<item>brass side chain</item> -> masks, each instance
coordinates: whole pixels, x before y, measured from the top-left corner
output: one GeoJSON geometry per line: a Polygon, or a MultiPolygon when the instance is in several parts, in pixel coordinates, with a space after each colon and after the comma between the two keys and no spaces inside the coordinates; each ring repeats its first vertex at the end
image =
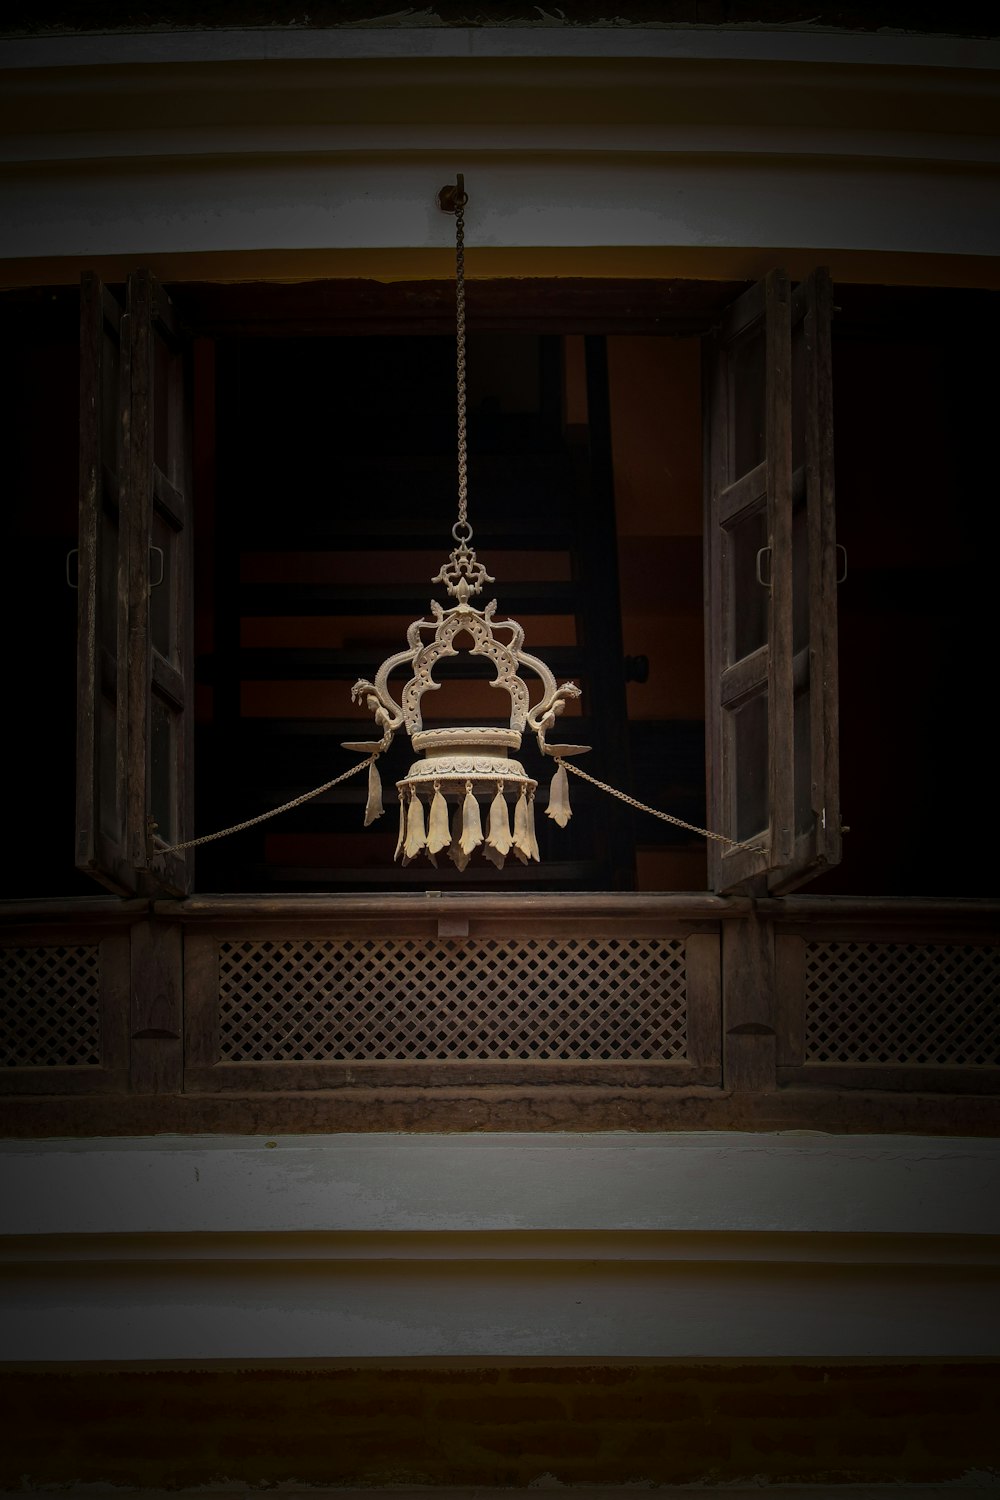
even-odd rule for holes
{"type": "Polygon", "coordinates": [[[732,850],[743,849],[763,849],[767,845],[755,844],[750,840],[739,843],[719,833],[693,825],[641,802],[610,785],[595,778],[572,762],[556,757],[557,763],[568,771],[628,805],[663,821],[703,837],[728,845],[732,850]]]}
{"type": "Polygon", "coordinates": [[[238,832],[267,820],[304,803],[329,790],[373,763],[376,757],[371,756],[355,765],[334,779],[303,794],[280,806],[225,829],[180,843],[168,845],[154,838],[154,845],[156,853],[173,853],[205,844],[238,832]]]}
{"type": "MultiPolygon", "coordinates": [[[[245,830],[302,804],[331,789],[372,764],[376,757],[368,757],[337,777],[277,807],[225,829],[180,843],[168,845],[156,838],[155,847],[157,853],[173,853],[202,845],[245,830]]],[[[557,757],[557,764],[624,803],[682,829],[725,844],[733,849],[766,847],[749,841],[738,843],[724,835],[697,826],[647,805],[590,775],[574,763],[557,757]]]]}

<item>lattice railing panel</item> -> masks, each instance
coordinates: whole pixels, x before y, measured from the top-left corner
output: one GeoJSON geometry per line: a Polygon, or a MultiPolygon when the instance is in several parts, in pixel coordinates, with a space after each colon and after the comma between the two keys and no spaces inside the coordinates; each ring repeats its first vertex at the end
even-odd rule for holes
{"type": "Polygon", "coordinates": [[[664,939],[483,939],[456,945],[416,938],[383,940],[224,942],[220,944],[220,1053],[226,1061],[607,1060],[666,1060],[686,1056],[687,984],[683,942],[664,939]]]}
{"type": "Polygon", "coordinates": [[[874,1064],[993,1065],[1000,1063],[1000,947],[936,946],[838,941],[806,944],[805,1011],[806,1061],[874,1064]]]}
{"type": "Polygon", "coordinates": [[[98,944],[0,949],[0,1067],[57,1066],[95,1067],[101,1065],[101,968],[98,944]]]}

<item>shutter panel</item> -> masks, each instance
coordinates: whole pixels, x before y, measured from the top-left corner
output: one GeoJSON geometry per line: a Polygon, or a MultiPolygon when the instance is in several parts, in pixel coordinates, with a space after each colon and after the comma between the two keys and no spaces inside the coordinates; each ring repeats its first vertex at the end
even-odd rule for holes
{"type": "Polygon", "coordinates": [[[190,682],[191,678],[190,372],[186,352],[167,296],[147,271],[128,277],[125,310],[95,276],[85,273],[81,285],[81,432],[78,638],[77,867],[119,894],[186,894],[190,887],[190,859],[156,849],[190,836],[192,807],[190,682]]]}
{"type": "Polygon", "coordinates": [[[128,697],[129,708],[128,821],[131,862],[145,873],[141,888],[150,894],[186,895],[191,887],[191,853],[168,854],[162,848],[192,836],[192,714],[191,707],[192,572],[190,362],[171,304],[162,288],[147,270],[130,275],[127,288],[131,382],[130,420],[127,433],[129,513],[128,605],[129,609],[128,697]]]}
{"type": "Polygon", "coordinates": [[[77,755],[76,867],[116,893],[128,895],[136,891],[136,872],[129,859],[126,820],[128,682],[125,662],[127,637],[126,540],[123,514],[125,414],[129,387],[127,322],[117,301],[95,275],[85,273],[81,285],[81,351],[77,755]]]}
{"type": "Polygon", "coordinates": [[[793,839],[791,855],[769,876],[769,887],[776,895],[790,891],[841,860],[839,782],[836,517],[834,493],[831,344],[832,288],[828,271],[820,269],[794,290],[791,303],[792,380],[792,543],[791,554],[793,733],[793,839]]]}
{"type": "Polygon", "coordinates": [[[839,809],[837,804],[835,559],[829,325],[829,278],[819,272],[792,295],[785,272],[775,271],[734,303],[708,352],[706,390],[706,486],[707,730],[710,825],[747,847],[735,851],[713,843],[710,852],[710,885],[728,892],[763,874],[771,891],[788,891],[839,858],[839,809]]]}

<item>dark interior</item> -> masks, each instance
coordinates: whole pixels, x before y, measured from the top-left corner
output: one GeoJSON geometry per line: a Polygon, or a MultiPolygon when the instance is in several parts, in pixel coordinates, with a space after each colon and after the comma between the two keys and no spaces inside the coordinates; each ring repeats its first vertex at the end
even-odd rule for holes
{"type": "MultiPolygon", "coordinates": [[[[213,329],[208,289],[175,290],[195,334],[197,832],[255,814],[335,775],[351,763],[339,742],[368,735],[350,701],[351,684],[404,644],[406,624],[427,609],[455,516],[454,344],[433,298],[412,334],[399,313],[384,333],[283,332],[274,288],[256,328],[244,313],[213,329]]],[[[807,888],[822,893],[967,896],[998,894],[986,812],[993,770],[995,486],[987,461],[996,395],[979,353],[997,319],[992,294],[837,287],[834,369],[838,537],[847,551],[847,575],[838,593],[844,862],[807,888]]],[[[618,293],[602,337],[599,303],[538,333],[513,320],[470,338],[470,517],[500,608],[526,625],[526,646],[583,688],[581,721],[569,736],[595,746],[586,768],[646,801],[698,824],[705,820],[700,536],[700,339],[689,304],[673,328],[661,313],[653,328],[618,293]]],[[[4,370],[6,486],[2,598],[11,700],[4,896],[95,895],[99,889],[74,871],[75,596],[72,590],[77,502],[78,338],[73,291],[60,289],[4,297],[8,355],[4,370]]],[[[362,828],[363,779],[249,832],[199,852],[196,890],[392,889],[452,882],[453,874],[392,865],[396,827],[390,790],[384,824],[362,828]]],[[[573,783],[574,821],[562,832],[541,819],[542,865],[475,875],[485,888],[533,883],[540,889],[704,889],[702,842],[573,783]]],[[[484,721],[492,705],[486,680],[468,665],[461,703],[450,685],[440,695],[441,721],[484,721]]],[[[402,739],[383,766],[387,790],[413,757],[402,739]]]]}

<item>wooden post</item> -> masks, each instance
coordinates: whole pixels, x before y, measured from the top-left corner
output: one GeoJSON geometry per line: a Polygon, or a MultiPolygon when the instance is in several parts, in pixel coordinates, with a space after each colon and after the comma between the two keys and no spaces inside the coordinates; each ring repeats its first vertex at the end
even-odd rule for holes
{"type": "Polygon", "coordinates": [[[685,941],[688,1000],[687,1035],[687,1057],[692,1065],[706,1070],[705,1082],[717,1083],[720,1079],[721,1050],[720,1023],[721,953],[722,938],[717,933],[688,934],[685,941]]]}
{"type": "Polygon", "coordinates": [[[182,961],[183,945],[181,924],[146,921],[134,924],[131,934],[130,1075],[130,1092],[151,1094],[180,1093],[182,1086],[182,1046],[183,980],[182,961]]]}
{"type": "Polygon", "coordinates": [[[747,917],[723,923],[723,1086],[734,1092],[774,1092],[776,1088],[776,1024],[774,941],[773,924],[762,918],[753,907],[747,917]]]}

